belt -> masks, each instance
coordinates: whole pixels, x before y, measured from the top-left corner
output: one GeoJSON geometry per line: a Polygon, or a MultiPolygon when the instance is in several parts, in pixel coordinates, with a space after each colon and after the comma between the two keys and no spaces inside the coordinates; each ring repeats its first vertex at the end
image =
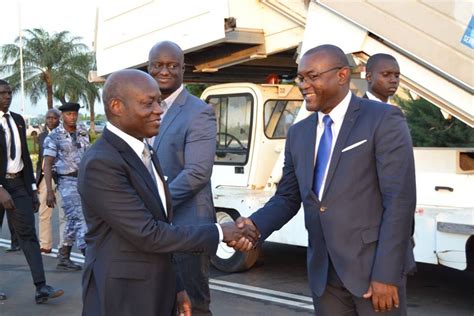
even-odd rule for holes
{"type": "Polygon", "coordinates": [[[15,173],[6,173],[5,178],[6,179],[14,179],[18,178],[22,176],[22,171],[15,173]]]}
{"type": "Polygon", "coordinates": [[[73,172],[65,174],[56,174],[59,176],[63,176],[76,177],[78,176],[78,172],[76,171],[73,172]]]}

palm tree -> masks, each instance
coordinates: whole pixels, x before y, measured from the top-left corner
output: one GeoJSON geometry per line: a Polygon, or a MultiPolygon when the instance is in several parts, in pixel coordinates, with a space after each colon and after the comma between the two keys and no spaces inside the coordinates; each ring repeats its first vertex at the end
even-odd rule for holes
{"type": "MultiPolygon", "coordinates": [[[[46,30],[38,28],[25,30],[23,41],[24,88],[32,103],[36,104],[41,96],[46,95],[48,109],[53,108],[53,96],[64,103],[66,96],[72,101],[86,98],[86,105],[90,106],[92,98],[98,99],[98,87],[94,85],[91,86],[87,80],[87,74],[93,64],[93,57],[89,52],[86,45],[78,42],[81,38],[71,36],[68,30],[50,35],[46,30]]],[[[0,59],[2,63],[0,72],[10,74],[6,79],[10,84],[15,92],[20,89],[20,38],[18,37],[13,44],[3,45],[0,49],[0,59]]]]}
{"type": "Polygon", "coordinates": [[[90,82],[83,79],[88,77],[89,71],[96,68],[95,57],[94,53],[85,53],[63,72],[62,78],[56,83],[56,87],[54,93],[54,97],[62,103],[66,103],[66,99],[73,102],[78,102],[85,105],[90,112],[90,129],[94,132],[94,116],[95,118],[94,105],[96,100],[100,101],[100,97],[99,90],[102,84],[90,82]]]}

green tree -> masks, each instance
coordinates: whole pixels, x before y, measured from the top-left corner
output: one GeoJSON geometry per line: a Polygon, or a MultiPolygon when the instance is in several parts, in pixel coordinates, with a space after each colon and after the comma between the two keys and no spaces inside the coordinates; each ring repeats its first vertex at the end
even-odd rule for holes
{"type": "Polygon", "coordinates": [[[194,83],[192,84],[186,84],[186,88],[188,91],[190,93],[195,96],[199,98],[204,90],[211,85],[207,84],[204,84],[194,83]]]}
{"type": "Polygon", "coordinates": [[[88,76],[90,70],[96,68],[95,57],[94,53],[84,53],[75,60],[78,64],[71,64],[63,73],[62,79],[58,81],[54,93],[54,97],[59,100],[63,104],[68,100],[74,102],[78,102],[86,106],[86,107],[90,112],[90,129],[94,132],[94,127],[95,111],[94,106],[95,102],[101,100],[99,90],[103,84],[99,83],[96,83],[85,80],[88,76]]]}
{"type": "MultiPolygon", "coordinates": [[[[48,109],[53,107],[53,97],[64,103],[68,97],[70,101],[84,100],[87,107],[92,107],[95,100],[99,98],[98,87],[87,82],[87,74],[94,62],[93,57],[89,52],[87,46],[77,41],[82,38],[73,36],[67,31],[51,34],[44,30],[39,28],[24,30],[23,46],[24,88],[32,103],[36,104],[41,96],[46,96],[48,109]]],[[[8,74],[7,80],[16,93],[20,88],[20,38],[18,37],[13,44],[3,45],[0,49],[0,59],[2,63],[0,67],[0,72],[8,74]]]]}
{"type": "Polygon", "coordinates": [[[404,100],[398,99],[396,101],[404,111],[409,125],[414,146],[419,147],[474,147],[474,129],[468,126],[461,121],[453,117],[445,119],[438,108],[431,103],[424,99],[415,99],[404,100]]]}

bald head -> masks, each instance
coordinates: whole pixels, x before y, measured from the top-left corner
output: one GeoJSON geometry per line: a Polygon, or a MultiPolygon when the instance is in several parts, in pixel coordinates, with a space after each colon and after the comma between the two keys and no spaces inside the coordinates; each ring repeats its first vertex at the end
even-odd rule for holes
{"type": "Polygon", "coordinates": [[[113,125],[129,135],[139,139],[155,136],[158,132],[162,110],[159,104],[161,95],[158,84],[152,77],[143,71],[132,69],[128,69],[115,72],[108,77],[103,88],[103,96],[104,108],[107,118],[113,125]]]}
{"type": "Polygon", "coordinates": [[[104,85],[102,97],[103,98],[104,108],[107,118],[109,120],[110,110],[110,105],[113,99],[118,99],[124,101],[129,97],[130,90],[139,87],[141,84],[146,83],[153,85],[158,92],[159,90],[158,85],[149,75],[142,71],[134,69],[125,69],[112,73],[107,79],[104,85]]]}
{"type": "Polygon", "coordinates": [[[180,57],[184,65],[184,54],[180,46],[177,44],[171,41],[162,41],[157,43],[150,49],[149,55],[149,59],[154,56],[161,51],[165,50],[172,51],[176,56],[180,57]]]}
{"type": "Polygon", "coordinates": [[[148,68],[148,72],[158,83],[164,99],[180,88],[183,82],[185,68],[184,59],[184,54],[181,48],[176,43],[169,41],[162,41],[154,45],[151,49],[149,53],[148,68]]]}

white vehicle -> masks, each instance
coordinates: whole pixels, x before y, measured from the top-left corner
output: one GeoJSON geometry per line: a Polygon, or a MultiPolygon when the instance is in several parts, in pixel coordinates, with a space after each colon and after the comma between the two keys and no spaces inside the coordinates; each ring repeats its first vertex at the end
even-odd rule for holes
{"type": "MultiPolygon", "coordinates": [[[[215,107],[218,127],[217,151],[212,180],[215,206],[218,220],[222,222],[233,220],[239,216],[248,216],[261,207],[274,193],[281,174],[283,163],[284,136],[291,121],[303,119],[307,115],[301,98],[292,86],[262,85],[237,83],[212,86],[204,91],[202,98],[215,107]]],[[[461,270],[474,270],[474,148],[415,148],[415,155],[417,186],[417,207],[415,215],[415,259],[419,262],[439,264],[461,270]]],[[[406,56],[407,52],[382,43],[377,39],[370,37],[368,31],[355,24],[340,14],[319,5],[310,4],[305,37],[303,41],[303,50],[328,42],[341,46],[356,65],[363,64],[372,53],[383,52],[391,54],[398,59],[402,70],[401,87],[408,89],[428,99],[442,110],[456,116],[472,127],[474,122],[472,96],[459,81],[453,83],[451,74],[462,75],[460,69],[456,69],[444,76],[415,58],[406,56]],[[324,26],[333,30],[330,37],[317,33],[316,29],[324,26]],[[340,43],[338,35],[342,38],[352,38],[352,43],[340,43]],[[436,94],[443,90],[444,95],[436,94]]],[[[232,272],[248,269],[254,264],[258,256],[258,248],[249,253],[236,252],[222,243],[212,264],[222,270],[232,272]]],[[[278,231],[274,232],[267,240],[292,245],[307,246],[307,233],[304,227],[304,213],[301,209],[294,218],[278,231]]],[[[365,85],[359,74],[359,79],[353,79],[351,89],[358,95],[364,93],[359,88],[365,85]]],[[[426,58],[436,58],[427,54],[426,58]]]]}
{"type": "MultiPolygon", "coordinates": [[[[360,68],[374,53],[389,53],[398,60],[402,73],[400,86],[435,104],[445,116],[453,116],[474,128],[474,112],[473,39],[468,31],[474,8],[468,0],[422,1],[258,0],[207,0],[195,1],[181,0],[169,1],[161,0],[141,1],[103,1],[98,11],[95,46],[98,76],[106,76],[117,70],[127,68],[146,68],[148,50],[160,39],[171,39],[179,44],[185,52],[186,68],[183,81],[211,83],[235,82],[233,84],[210,86],[201,97],[215,106],[218,125],[216,164],[213,173],[214,201],[220,221],[233,219],[240,215],[247,216],[263,205],[273,194],[281,175],[286,130],[292,119],[298,120],[307,115],[295,87],[285,85],[271,86],[236,83],[241,82],[263,83],[269,74],[295,76],[298,57],[311,47],[328,43],[337,45],[345,51],[355,68],[360,68]],[[153,19],[157,12],[176,12],[165,19],[153,19]]],[[[417,261],[444,265],[461,270],[474,268],[474,148],[415,148],[417,179],[416,241],[415,256],[417,261]]],[[[301,210],[287,225],[270,236],[268,240],[292,245],[307,246],[307,237],[301,210]]],[[[255,262],[258,250],[244,255],[222,246],[213,264],[224,270],[236,271],[248,268],[255,262]]],[[[361,73],[350,88],[358,93],[365,90],[365,82],[361,73]]]]}

